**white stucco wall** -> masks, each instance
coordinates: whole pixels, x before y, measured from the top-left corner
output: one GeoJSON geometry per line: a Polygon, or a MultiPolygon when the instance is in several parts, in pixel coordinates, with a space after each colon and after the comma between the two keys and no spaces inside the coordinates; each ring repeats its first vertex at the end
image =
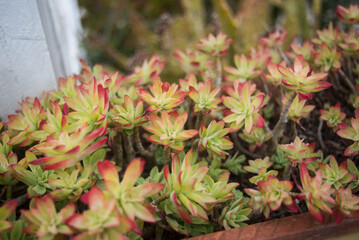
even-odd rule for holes
{"type": "Polygon", "coordinates": [[[77,4],[76,0],[0,0],[0,115],[1,119],[7,121],[7,115],[12,113],[19,108],[18,102],[22,100],[27,96],[33,97],[40,96],[43,90],[51,90],[57,88],[57,80],[59,76],[69,75],[74,73],[78,73],[79,69],[78,59],[80,54],[79,47],[80,31],[81,27],[77,4]]]}

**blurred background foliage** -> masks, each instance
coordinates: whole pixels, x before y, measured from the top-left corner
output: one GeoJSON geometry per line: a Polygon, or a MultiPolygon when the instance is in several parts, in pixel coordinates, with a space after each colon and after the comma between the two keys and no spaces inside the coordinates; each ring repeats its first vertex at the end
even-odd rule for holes
{"type": "Polygon", "coordinates": [[[166,66],[161,75],[167,81],[172,82],[184,77],[183,71],[178,67],[178,63],[172,55],[176,48],[181,50],[194,49],[194,44],[210,33],[223,32],[233,39],[230,51],[226,56],[225,61],[232,62],[234,53],[248,53],[251,48],[255,48],[259,37],[264,36],[275,29],[288,29],[288,41],[283,45],[283,50],[287,49],[293,40],[301,41],[311,38],[318,28],[327,27],[330,21],[336,22],[335,10],[337,5],[347,6],[359,2],[356,0],[78,0],[83,12],[82,24],[85,31],[83,46],[87,53],[87,60],[90,64],[99,63],[104,65],[107,70],[120,70],[124,75],[132,72],[135,66],[141,65],[145,59],[149,59],[153,55],[157,55],[166,60],[166,66]]]}

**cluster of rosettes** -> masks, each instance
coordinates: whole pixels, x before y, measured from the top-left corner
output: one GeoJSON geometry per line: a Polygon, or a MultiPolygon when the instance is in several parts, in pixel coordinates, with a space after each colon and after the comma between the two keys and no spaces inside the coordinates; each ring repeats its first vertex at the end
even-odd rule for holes
{"type": "MultiPolygon", "coordinates": [[[[278,30],[259,40],[258,46],[248,54],[234,55],[233,66],[222,66],[222,59],[229,50],[232,40],[222,33],[215,36],[211,34],[186,52],[175,50],[174,56],[186,75],[178,84],[161,81],[160,74],[166,63],[158,56],[154,56],[135,69],[133,74],[127,77],[106,73],[99,64],[91,68],[82,60],[83,74],[60,79],[58,90],[44,93],[41,99],[27,99],[21,103],[21,110],[10,116],[5,128],[0,134],[0,184],[5,186],[11,199],[11,187],[20,181],[27,185],[27,197],[32,198],[28,210],[22,210],[25,233],[35,235],[41,240],[73,236],[77,239],[120,239],[137,238],[141,233],[144,222],[158,222],[185,235],[191,235],[191,225],[205,226],[210,220],[210,216],[227,229],[243,225],[253,209],[262,211],[268,219],[270,211],[278,210],[282,205],[294,212],[299,211],[295,199],[304,199],[311,214],[319,221],[323,221],[323,212],[333,214],[338,223],[345,217],[359,217],[359,197],[352,194],[359,188],[359,171],[350,159],[339,165],[333,156],[327,165],[320,151],[315,152],[315,143],[308,144],[297,136],[287,144],[278,144],[281,126],[289,119],[296,125],[316,107],[306,104],[315,93],[333,86],[337,91],[352,92],[354,109],[359,107],[358,87],[355,87],[342,68],[344,62],[349,66],[357,61],[359,54],[358,35],[351,26],[359,23],[359,13],[357,5],[348,9],[338,7],[337,14],[342,21],[350,25],[349,33],[341,32],[331,24],[328,28],[318,32],[318,37],[299,45],[292,44],[290,52],[282,53],[281,45],[287,40],[287,32],[278,30]],[[268,140],[282,153],[281,164],[286,166],[282,181],[277,178],[279,171],[271,169],[274,162],[267,157],[247,161],[249,166],[235,168],[255,175],[248,180],[257,189],[244,189],[250,197],[250,201],[235,190],[239,183],[229,183],[229,172],[213,165],[228,166],[241,162],[229,157],[225,163],[220,162],[231,154],[233,146],[251,157],[258,147],[262,153],[270,150],[268,140]],[[148,162],[164,165],[163,171],[152,170],[148,179],[141,178],[145,163],[140,156],[148,162]],[[276,104],[282,108],[277,125],[271,131],[269,124],[276,104]],[[80,200],[89,207],[85,210],[76,212],[75,202],[80,200]],[[24,158],[18,161],[15,148],[25,149],[24,158]],[[54,203],[65,200],[70,203],[58,211],[54,203]],[[277,92],[283,98],[270,105],[277,92]],[[128,164],[122,177],[118,174],[119,168],[128,164]],[[250,151],[242,150],[241,138],[250,151]],[[294,182],[299,193],[293,192],[294,182]],[[106,154],[111,147],[113,154],[106,154]],[[111,156],[113,161],[104,160],[111,156]],[[171,160],[171,167],[166,165],[171,160]]],[[[324,121],[341,137],[355,142],[343,152],[347,157],[359,153],[359,109],[349,123],[339,104],[329,106],[321,111],[321,125],[324,121]]],[[[16,209],[16,201],[8,201],[0,210],[0,232],[9,230],[13,224],[7,220],[16,209]]]]}

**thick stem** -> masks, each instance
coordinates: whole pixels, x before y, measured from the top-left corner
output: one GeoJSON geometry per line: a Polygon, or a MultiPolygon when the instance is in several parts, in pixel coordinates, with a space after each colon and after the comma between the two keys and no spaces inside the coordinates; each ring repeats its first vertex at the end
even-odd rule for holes
{"type": "Polygon", "coordinates": [[[124,140],[125,146],[126,156],[128,164],[129,163],[134,159],[135,155],[133,147],[132,139],[131,136],[124,134],[122,136],[124,140]]]}
{"type": "Polygon", "coordinates": [[[258,155],[250,152],[247,150],[241,145],[237,135],[236,132],[232,132],[234,133],[231,133],[231,136],[235,146],[239,151],[240,152],[248,156],[253,159],[259,158],[262,157],[258,155]]]}
{"type": "MultiPolygon", "coordinates": [[[[17,205],[18,207],[24,204],[28,200],[26,196],[26,194],[25,194],[23,195],[22,195],[16,198],[15,200],[17,201],[17,205]]],[[[11,200],[10,198],[9,200],[11,200]]]]}
{"type": "Polygon", "coordinates": [[[171,148],[169,146],[165,146],[163,150],[163,159],[164,165],[166,165],[170,163],[171,157],[171,148]]]}
{"type": "Polygon", "coordinates": [[[216,59],[217,76],[216,86],[217,88],[221,88],[222,82],[222,66],[220,56],[217,56],[216,59]]]}
{"type": "Polygon", "coordinates": [[[271,130],[272,135],[270,143],[269,150],[270,155],[274,152],[278,144],[278,137],[280,133],[284,127],[288,119],[288,112],[293,101],[295,97],[295,92],[291,92],[285,105],[283,105],[279,120],[278,121],[273,130],[272,132],[271,130]]]}
{"type": "Polygon", "coordinates": [[[7,186],[6,189],[7,187],[6,196],[6,200],[8,201],[12,199],[12,186],[7,186]]]}
{"type": "Polygon", "coordinates": [[[292,172],[292,164],[289,160],[283,172],[283,180],[289,180],[292,172]]]}
{"type": "Polygon", "coordinates": [[[142,144],[141,141],[139,130],[139,128],[135,126],[133,135],[136,148],[139,152],[141,156],[149,158],[152,158],[154,156],[154,152],[151,152],[145,149],[142,144]]]}
{"type": "Polygon", "coordinates": [[[339,73],[343,78],[345,82],[351,90],[353,93],[353,94],[357,95],[357,91],[356,91],[355,87],[351,81],[346,75],[341,68],[340,70],[339,68],[339,73]]]}
{"type": "Polygon", "coordinates": [[[293,140],[296,138],[297,134],[297,127],[296,129],[297,125],[295,121],[291,121],[291,130],[293,138],[293,140]]]}
{"type": "Polygon", "coordinates": [[[199,112],[198,111],[195,125],[195,129],[198,130],[199,130],[201,122],[202,122],[203,114],[203,112],[199,112]]]}
{"type": "Polygon", "coordinates": [[[124,163],[123,154],[122,142],[122,138],[120,133],[119,133],[115,136],[114,143],[114,149],[115,161],[119,166],[123,167],[124,163]]]}
{"type": "Polygon", "coordinates": [[[323,121],[321,118],[319,124],[317,131],[318,140],[322,150],[324,151],[326,150],[326,146],[323,141],[322,137],[322,133],[323,121]]]}
{"type": "Polygon", "coordinates": [[[157,198],[158,199],[153,200],[151,203],[152,206],[156,206],[160,203],[168,198],[169,198],[169,192],[167,192],[165,193],[157,198]]]}

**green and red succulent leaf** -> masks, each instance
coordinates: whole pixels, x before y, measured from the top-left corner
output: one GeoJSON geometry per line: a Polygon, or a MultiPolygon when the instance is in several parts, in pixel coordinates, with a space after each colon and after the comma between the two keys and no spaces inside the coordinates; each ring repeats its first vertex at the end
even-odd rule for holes
{"type": "Polygon", "coordinates": [[[57,212],[55,205],[52,199],[49,195],[47,195],[41,198],[33,198],[30,204],[30,210],[21,210],[21,214],[26,220],[28,224],[26,228],[23,229],[24,232],[31,235],[36,235],[38,239],[54,239],[66,236],[67,235],[72,235],[74,232],[65,222],[71,215],[75,213],[76,207],[74,203],[71,203],[62,208],[60,212],[57,212]]]}
{"type": "Polygon", "coordinates": [[[200,44],[196,44],[197,49],[200,51],[210,55],[217,56],[221,56],[227,53],[230,45],[232,41],[232,39],[227,39],[226,35],[222,33],[220,33],[216,36],[215,36],[211,34],[210,33],[208,37],[200,39],[201,43],[200,44]]]}
{"type": "Polygon", "coordinates": [[[192,138],[198,134],[198,131],[193,129],[189,130],[184,130],[184,124],[186,123],[188,116],[187,111],[179,115],[176,110],[171,113],[168,113],[163,110],[160,117],[153,113],[150,113],[149,118],[152,125],[144,128],[148,131],[153,134],[147,139],[154,143],[159,144],[170,147],[174,150],[179,151],[183,151],[184,147],[184,141],[188,140],[188,139],[192,138]]]}
{"type": "Polygon", "coordinates": [[[300,177],[302,185],[302,194],[298,198],[304,198],[308,207],[309,211],[314,218],[319,222],[324,222],[324,216],[322,215],[322,211],[332,214],[332,207],[336,204],[334,199],[331,196],[335,191],[330,184],[325,183],[321,169],[315,172],[315,177],[312,178],[309,174],[308,168],[303,161],[300,166],[300,177]]]}
{"type": "Polygon", "coordinates": [[[0,233],[6,232],[10,230],[13,226],[13,224],[11,221],[7,221],[8,218],[15,212],[17,205],[17,200],[12,200],[7,202],[0,207],[0,233]]]}
{"type": "Polygon", "coordinates": [[[181,91],[177,91],[178,87],[177,83],[170,86],[168,82],[162,82],[159,76],[157,76],[152,86],[150,86],[150,92],[141,88],[137,94],[140,98],[146,102],[150,106],[148,110],[151,112],[160,112],[164,110],[170,112],[176,107],[178,107],[181,103],[185,101],[185,97],[187,93],[181,91]]]}
{"type": "Polygon", "coordinates": [[[213,119],[210,124],[209,124],[207,128],[202,124],[199,131],[199,146],[200,150],[202,150],[206,149],[210,152],[223,157],[224,157],[229,154],[224,150],[228,150],[233,148],[233,144],[230,140],[226,135],[228,134],[229,130],[228,128],[224,128],[225,124],[224,120],[217,122],[213,119]]]}

